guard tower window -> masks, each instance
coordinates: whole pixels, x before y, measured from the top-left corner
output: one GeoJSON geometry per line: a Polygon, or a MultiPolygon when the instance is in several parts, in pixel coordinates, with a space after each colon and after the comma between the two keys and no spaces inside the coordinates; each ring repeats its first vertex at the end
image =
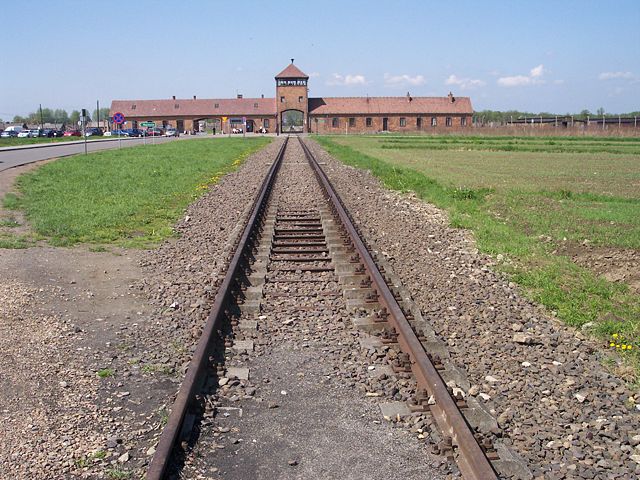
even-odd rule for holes
{"type": "Polygon", "coordinates": [[[466,126],[466,117],[462,116],[464,117],[461,117],[461,126],[466,126]]]}
{"type": "Polygon", "coordinates": [[[355,119],[354,117],[350,117],[348,121],[349,123],[349,127],[355,127],[355,119]]]}
{"type": "Polygon", "coordinates": [[[419,130],[422,126],[422,119],[421,117],[417,117],[416,122],[416,126],[419,130]]]}
{"type": "Polygon", "coordinates": [[[280,97],[280,102],[283,103],[285,102],[285,97],[283,96],[280,97]]]}
{"type": "Polygon", "coordinates": [[[452,126],[452,117],[446,117],[446,126],[448,127],[452,126]]]}
{"type": "Polygon", "coordinates": [[[174,109],[179,109],[179,104],[175,103],[177,104],[174,104],[174,109]]]}
{"type": "Polygon", "coordinates": [[[332,118],[332,126],[333,128],[337,128],[339,125],[339,119],[337,117],[333,117],[335,118],[332,118]]]}
{"type": "Polygon", "coordinates": [[[136,104],[134,104],[131,106],[131,110],[135,110],[136,108],[136,104]]]}
{"type": "Polygon", "coordinates": [[[371,117],[367,117],[366,120],[366,127],[371,127],[372,125],[372,119],[371,117]]]}
{"type": "Polygon", "coordinates": [[[437,117],[432,117],[431,120],[431,126],[433,127],[437,126],[437,117]]]}
{"type": "Polygon", "coordinates": [[[299,96],[298,98],[298,102],[301,103],[303,102],[303,96],[299,96]]]}
{"type": "Polygon", "coordinates": [[[214,108],[217,108],[215,109],[219,108],[219,103],[215,103],[214,106],[214,108]]]}
{"type": "Polygon", "coordinates": [[[406,127],[406,119],[405,117],[401,117],[399,123],[401,128],[402,127],[406,127]]]}

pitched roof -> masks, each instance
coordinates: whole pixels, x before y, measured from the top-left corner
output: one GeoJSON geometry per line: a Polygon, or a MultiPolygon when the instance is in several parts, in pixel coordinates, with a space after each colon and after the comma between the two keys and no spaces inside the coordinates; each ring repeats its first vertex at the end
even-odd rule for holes
{"type": "Polygon", "coordinates": [[[125,117],[137,117],[188,116],[202,116],[203,118],[217,116],[242,116],[253,115],[276,116],[275,98],[243,98],[241,99],[200,99],[124,100],[113,100],[111,106],[111,116],[116,112],[122,112],[125,117]]]}
{"type": "Polygon", "coordinates": [[[294,65],[292,60],[292,63],[288,65],[285,69],[275,76],[276,79],[293,78],[303,78],[308,79],[309,77],[296,66],[294,65]]]}
{"type": "Polygon", "coordinates": [[[309,98],[309,114],[314,115],[345,114],[426,114],[430,113],[437,114],[473,114],[470,97],[456,97],[453,103],[448,97],[411,97],[411,102],[407,96],[402,97],[331,97],[309,98]]]}

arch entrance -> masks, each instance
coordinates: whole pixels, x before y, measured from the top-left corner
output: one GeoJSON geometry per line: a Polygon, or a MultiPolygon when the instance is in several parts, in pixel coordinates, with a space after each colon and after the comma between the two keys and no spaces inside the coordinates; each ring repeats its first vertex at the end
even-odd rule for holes
{"type": "Polygon", "coordinates": [[[291,110],[286,110],[281,113],[280,126],[281,124],[281,133],[302,133],[304,130],[304,112],[300,110],[290,109],[291,110]]]}

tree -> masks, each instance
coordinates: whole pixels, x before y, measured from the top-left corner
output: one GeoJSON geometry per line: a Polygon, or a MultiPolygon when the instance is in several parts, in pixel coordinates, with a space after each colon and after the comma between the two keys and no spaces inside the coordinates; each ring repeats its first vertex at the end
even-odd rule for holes
{"type": "Polygon", "coordinates": [[[80,112],[77,110],[73,110],[69,117],[69,122],[71,122],[75,126],[79,120],[80,118],[80,112]]]}
{"type": "Polygon", "coordinates": [[[598,108],[596,113],[597,113],[598,116],[604,116],[605,114],[605,109],[603,107],[599,107],[601,108],[598,108]]]}
{"type": "Polygon", "coordinates": [[[110,111],[111,110],[107,107],[103,107],[105,108],[100,108],[99,112],[95,109],[94,108],[93,115],[92,119],[93,118],[97,121],[99,117],[100,121],[104,121],[108,120],[110,111]]]}
{"type": "Polygon", "coordinates": [[[13,119],[13,123],[21,124],[26,123],[26,118],[19,115],[15,115],[13,119]]]}
{"type": "Polygon", "coordinates": [[[65,109],[56,109],[53,113],[53,119],[54,123],[59,124],[65,124],[69,122],[69,116],[65,109]]]}

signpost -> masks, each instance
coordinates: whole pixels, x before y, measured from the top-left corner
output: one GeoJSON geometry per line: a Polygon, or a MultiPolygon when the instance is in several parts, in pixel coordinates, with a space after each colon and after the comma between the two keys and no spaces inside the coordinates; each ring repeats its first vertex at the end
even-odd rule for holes
{"type": "Polygon", "coordinates": [[[243,129],[243,139],[246,135],[246,128],[247,124],[246,117],[242,117],[243,129]]]}
{"type": "Polygon", "coordinates": [[[156,126],[155,122],[148,121],[146,122],[142,122],[140,125],[144,127],[152,128],[156,126]]]}
{"type": "MultiPolygon", "coordinates": [[[[125,122],[125,118],[123,114],[120,112],[116,112],[113,116],[113,122],[118,125],[120,126],[125,122]]],[[[121,139],[122,135],[120,134],[118,135],[119,143],[119,148],[121,148],[121,139]]],[[[121,127],[118,129],[121,130],[121,127]]]]}
{"type": "MultiPolygon", "coordinates": [[[[224,117],[223,115],[222,120],[221,128],[222,130],[222,134],[224,131],[224,125],[227,121],[227,117],[224,117]]],[[[231,136],[230,125],[229,126],[229,136],[231,136]]]]}

